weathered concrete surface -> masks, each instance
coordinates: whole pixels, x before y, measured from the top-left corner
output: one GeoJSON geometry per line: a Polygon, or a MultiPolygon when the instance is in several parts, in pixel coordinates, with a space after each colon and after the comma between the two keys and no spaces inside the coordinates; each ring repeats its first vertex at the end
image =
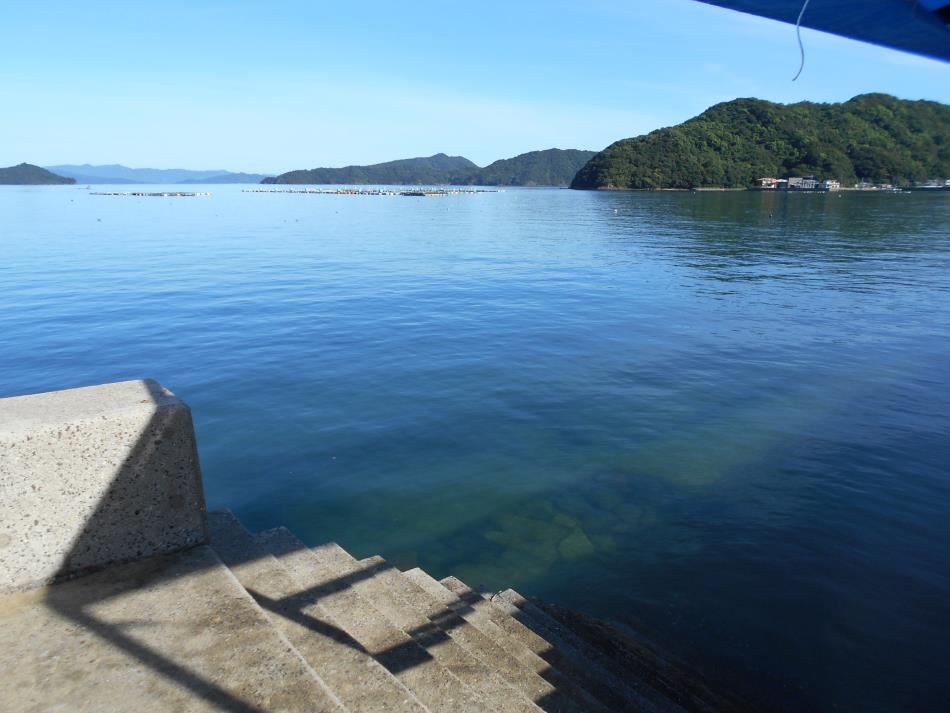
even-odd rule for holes
{"type": "Polygon", "coordinates": [[[207,542],[203,494],[190,409],[181,400],[152,380],[138,380],[0,400],[0,591],[24,590],[117,562],[126,562],[207,542]]]}
{"type": "Polygon", "coordinates": [[[224,711],[235,713],[285,712],[290,713],[341,713],[345,710],[317,675],[271,624],[209,547],[198,547],[183,553],[158,556],[31,592],[0,595],[0,709],[20,713],[149,711],[154,713],[224,711]]]}

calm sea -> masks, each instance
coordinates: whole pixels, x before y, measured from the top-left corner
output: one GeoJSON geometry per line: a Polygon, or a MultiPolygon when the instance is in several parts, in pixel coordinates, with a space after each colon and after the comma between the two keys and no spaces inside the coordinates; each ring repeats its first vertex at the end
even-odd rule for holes
{"type": "Polygon", "coordinates": [[[395,564],[540,597],[629,624],[769,710],[945,711],[950,663],[950,195],[605,194],[541,189],[433,198],[256,194],[216,185],[210,198],[95,197],[80,187],[3,187],[0,199],[0,395],[10,395],[153,376],[184,398],[194,410],[209,506],[231,508],[254,530],[284,524],[313,544],[335,539],[359,557],[381,553],[395,564]]]}

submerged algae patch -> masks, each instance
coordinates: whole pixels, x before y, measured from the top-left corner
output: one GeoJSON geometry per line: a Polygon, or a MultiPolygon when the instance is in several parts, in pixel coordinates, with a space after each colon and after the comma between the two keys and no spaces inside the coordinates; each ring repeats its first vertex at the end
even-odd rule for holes
{"type": "Polygon", "coordinates": [[[580,521],[576,518],[560,511],[553,519],[554,523],[563,527],[572,528],[580,527],[580,521]]]}
{"type": "Polygon", "coordinates": [[[562,557],[566,559],[577,559],[595,554],[596,548],[581,528],[576,528],[566,537],[559,544],[558,549],[562,557]]]}
{"type": "Polygon", "coordinates": [[[485,533],[484,538],[504,548],[506,555],[512,552],[522,553],[531,558],[534,564],[541,563],[553,563],[560,558],[571,560],[593,555],[596,549],[577,518],[562,512],[556,512],[551,503],[541,502],[537,508],[549,516],[554,513],[550,519],[543,519],[517,514],[503,514],[495,520],[496,528],[485,533]]]}
{"type": "Polygon", "coordinates": [[[755,465],[772,463],[776,456],[811,430],[835,408],[820,399],[820,393],[833,387],[841,391],[840,380],[821,377],[765,393],[753,402],[725,402],[699,422],[670,424],[672,435],[647,442],[622,456],[623,468],[662,480],[681,488],[709,487],[747,471],[755,465]]]}

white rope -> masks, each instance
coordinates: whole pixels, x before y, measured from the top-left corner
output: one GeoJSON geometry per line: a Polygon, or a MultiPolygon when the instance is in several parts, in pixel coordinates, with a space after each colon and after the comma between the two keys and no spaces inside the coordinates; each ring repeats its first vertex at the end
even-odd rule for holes
{"type": "Polygon", "coordinates": [[[810,0],[805,0],[797,19],[796,26],[796,35],[801,57],[800,64],[798,71],[792,80],[793,82],[797,80],[803,71],[805,62],[805,53],[801,37],[801,22],[805,12],[809,4],[810,0]]]}

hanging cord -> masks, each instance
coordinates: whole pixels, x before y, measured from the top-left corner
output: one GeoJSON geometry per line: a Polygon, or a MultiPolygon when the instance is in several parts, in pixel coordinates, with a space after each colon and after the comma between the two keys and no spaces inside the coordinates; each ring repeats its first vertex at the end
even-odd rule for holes
{"type": "Polygon", "coordinates": [[[809,4],[810,0],[805,0],[797,19],[796,26],[796,35],[801,57],[800,66],[797,73],[792,80],[794,82],[799,78],[804,68],[805,60],[805,52],[801,37],[801,22],[805,12],[809,4]]]}

